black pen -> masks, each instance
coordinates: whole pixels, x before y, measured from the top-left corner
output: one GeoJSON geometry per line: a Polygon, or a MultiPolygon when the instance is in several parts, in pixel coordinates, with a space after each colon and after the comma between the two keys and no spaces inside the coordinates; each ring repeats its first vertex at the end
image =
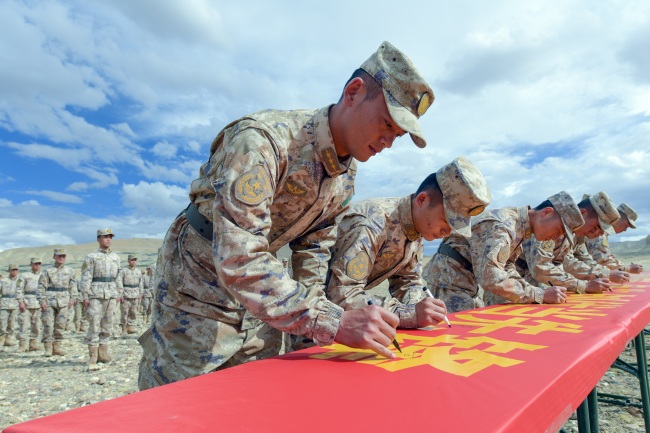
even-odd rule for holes
{"type": "MultiPolygon", "coordinates": [[[[435,298],[428,288],[427,286],[423,286],[423,289],[428,297],[435,299],[435,298]]],[[[446,315],[443,316],[445,322],[448,326],[450,329],[451,325],[450,322],[446,315]]]]}
{"type": "MultiPolygon", "coordinates": [[[[394,347],[401,353],[403,353],[396,339],[394,339],[392,343],[393,343],[394,347]]],[[[367,299],[367,304],[370,305],[376,305],[376,304],[372,299],[368,298],[367,299]]]]}

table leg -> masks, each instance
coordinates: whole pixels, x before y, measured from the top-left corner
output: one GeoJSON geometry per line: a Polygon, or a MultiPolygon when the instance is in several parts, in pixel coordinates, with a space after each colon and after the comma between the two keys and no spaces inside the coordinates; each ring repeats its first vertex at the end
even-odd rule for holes
{"type": "Polygon", "coordinates": [[[577,409],[578,433],[591,433],[591,429],[589,413],[589,398],[587,397],[580,405],[577,409]]]}
{"type": "Polygon", "coordinates": [[[600,433],[599,424],[598,401],[598,395],[597,388],[594,388],[587,397],[589,414],[589,421],[590,425],[591,433],[600,433]]]}
{"type": "Polygon", "coordinates": [[[646,349],[644,333],[642,330],[635,338],[635,346],[637,359],[638,375],[642,399],[643,411],[643,415],[646,432],[650,433],[650,394],[648,386],[648,375],[646,349]]]}

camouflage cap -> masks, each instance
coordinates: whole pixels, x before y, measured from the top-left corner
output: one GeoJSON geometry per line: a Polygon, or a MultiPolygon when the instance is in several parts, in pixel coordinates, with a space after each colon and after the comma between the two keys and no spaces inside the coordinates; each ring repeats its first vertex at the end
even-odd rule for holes
{"type": "Polygon", "coordinates": [[[18,270],[19,270],[19,268],[18,264],[9,264],[8,269],[8,271],[15,270],[13,269],[18,270]]]}
{"type": "Polygon", "coordinates": [[[566,234],[570,242],[574,243],[575,237],[574,232],[585,224],[585,221],[577,204],[571,196],[564,191],[562,191],[552,196],[548,197],[548,200],[553,206],[561,218],[566,234]]]}
{"type": "Polygon", "coordinates": [[[31,258],[30,259],[30,264],[41,263],[42,263],[42,259],[39,257],[33,257],[31,258]]]}
{"type": "Polygon", "coordinates": [[[629,226],[634,229],[636,228],[636,225],[633,223],[637,220],[638,216],[636,212],[631,207],[624,203],[621,203],[617,208],[618,212],[622,214],[623,214],[627,217],[629,226]]]}
{"type": "Polygon", "coordinates": [[[442,191],[445,215],[453,231],[466,237],[471,237],[470,216],[480,215],[491,202],[491,195],[485,179],[480,170],[464,157],[458,157],[448,164],[440,168],[436,173],[436,179],[442,191]]]}
{"type": "Polygon", "coordinates": [[[98,229],[97,232],[97,236],[109,235],[112,237],[116,236],[115,235],[110,228],[104,228],[102,229],[98,229]]]}
{"type": "Polygon", "coordinates": [[[66,253],[65,249],[54,249],[54,255],[66,255],[66,253]]]}
{"type": "Polygon", "coordinates": [[[588,199],[598,216],[600,228],[606,233],[610,235],[616,234],[611,225],[619,219],[620,215],[614,204],[606,192],[602,191],[596,194],[590,195],[584,194],[583,199],[588,199]]]}
{"type": "Polygon", "coordinates": [[[133,259],[137,260],[137,256],[133,254],[129,254],[128,256],[128,260],[132,260],[133,259]]]}
{"type": "Polygon", "coordinates": [[[434,93],[423,77],[422,77],[409,58],[386,40],[360,67],[374,78],[382,88],[388,110],[393,120],[404,130],[410,133],[411,138],[418,147],[423,148],[427,145],[418,120],[425,113],[434,100],[434,93]]]}

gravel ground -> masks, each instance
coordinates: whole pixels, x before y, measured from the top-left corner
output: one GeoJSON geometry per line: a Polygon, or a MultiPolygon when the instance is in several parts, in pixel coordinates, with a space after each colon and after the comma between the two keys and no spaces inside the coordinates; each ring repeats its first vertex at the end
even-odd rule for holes
{"type": "MultiPolygon", "coordinates": [[[[87,347],[83,343],[83,334],[67,331],[64,347],[68,354],[62,357],[45,358],[41,352],[17,353],[17,346],[5,347],[5,351],[0,353],[0,430],[13,424],[125,395],[137,391],[137,367],[142,353],[136,337],[146,329],[142,322],[137,326],[138,334],[113,339],[109,346],[113,361],[98,371],[87,372],[87,347]]],[[[601,433],[627,433],[644,430],[642,414],[638,408],[609,405],[600,403],[599,408],[601,433]]],[[[599,392],[630,396],[632,403],[641,401],[638,380],[629,374],[617,369],[610,369],[599,383],[599,392]]],[[[577,421],[571,419],[563,426],[566,432],[577,432],[577,421]]],[[[628,362],[635,362],[634,349],[625,350],[621,357],[628,362]]]]}

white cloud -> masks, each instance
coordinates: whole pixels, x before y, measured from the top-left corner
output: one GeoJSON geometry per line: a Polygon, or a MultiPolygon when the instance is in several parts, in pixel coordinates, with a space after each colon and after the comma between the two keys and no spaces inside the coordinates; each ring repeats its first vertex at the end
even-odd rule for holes
{"type": "Polygon", "coordinates": [[[152,153],[157,156],[167,159],[171,159],[175,157],[177,153],[177,149],[176,146],[164,141],[155,144],[152,149],[152,153]]]}
{"type": "Polygon", "coordinates": [[[137,184],[123,184],[122,191],[123,204],[128,208],[133,210],[140,215],[154,215],[160,217],[165,216],[173,218],[189,204],[188,189],[175,186],[166,185],[160,182],[149,183],[142,181],[137,184]]]}
{"type": "Polygon", "coordinates": [[[84,202],[81,198],[75,195],[52,191],[43,190],[43,191],[28,190],[24,193],[32,195],[42,196],[54,201],[65,203],[79,204],[84,202]]]}

